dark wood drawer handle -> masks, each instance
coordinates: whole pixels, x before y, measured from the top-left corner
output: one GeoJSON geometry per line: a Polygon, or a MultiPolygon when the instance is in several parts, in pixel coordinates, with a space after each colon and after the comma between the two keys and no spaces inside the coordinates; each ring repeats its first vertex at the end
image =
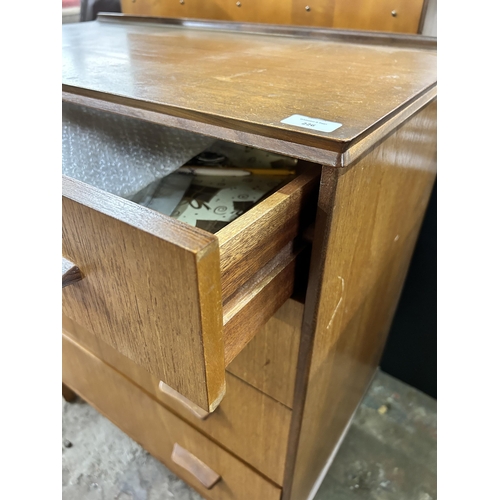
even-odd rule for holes
{"type": "Polygon", "coordinates": [[[176,391],[166,384],[160,380],[159,385],[160,391],[164,393],[179,403],[193,415],[201,420],[207,419],[211,414],[195,404],[191,401],[176,391]]]}
{"type": "Polygon", "coordinates": [[[171,457],[172,461],[189,472],[207,489],[211,489],[221,478],[221,476],[208,467],[208,466],[188,451],[180,446],[180,445],[175,442],[171,457]]]}
{"type": "Polygon", "coordinates": [[[79,268],[75,264],[68,260],[62,257],[62,288],[63,288],[76,282],[82,280],[83,276],[79,268]]]}

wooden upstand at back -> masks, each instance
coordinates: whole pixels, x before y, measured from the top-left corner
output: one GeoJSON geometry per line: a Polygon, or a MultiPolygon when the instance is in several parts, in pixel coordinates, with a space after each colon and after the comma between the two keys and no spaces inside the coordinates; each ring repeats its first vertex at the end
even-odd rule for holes
{"type": "Polygon", "coordinates": [[[67,398],[74,390],[207,499],[304,500],[313,496],[377,368],[436,174],[436,40],[416,36],[371,34],[324,29],[276,28],[245,24],[178,21],[103,14],[94,22],[63,26],[63,101],[184,130],[300,159],[297,177],[214,235],[74,179],[63,177],[63,381],[67,398]]]}

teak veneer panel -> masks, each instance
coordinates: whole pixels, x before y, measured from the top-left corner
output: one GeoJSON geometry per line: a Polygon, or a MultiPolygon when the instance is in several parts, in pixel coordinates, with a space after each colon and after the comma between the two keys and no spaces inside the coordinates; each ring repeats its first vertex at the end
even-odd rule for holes
{"type": "Polygon", "coordinates": [[[315,234],[320,236],[313,243],[311,276],[306,301],[294,404],[294,408],[283,500],[304,500],[310,492],[363,395],[377,367],[397,304],[436,174],[436,100],[409,120],[369,154],[347,171],[323,169],[315,234]]]}
{"type": "Polygon", "coordinates": [[[286,450],[291,418],[291,410],[232,374],[226,373],[226,394],[219,407],[204,420],[195,416],[182,404],[159,389],[159,379],[152,375],[67,317],[63,316],[63,333],[139,386],[145,391],[203,433],[222,445],[278,484],[282,484],[285,464],[286,450]]]}
{"type": "Polygon", "coordinates": [[[236,0],[213,0],[208,2],[203,0],[192,0],[172,2],[152,0],[121,0],[122,12],[126,14],[161,17],[183,17],[201,19],[213,19],[230,21],[263,22],[270,22],[280,24],[291,24],[291,6],[292,0],[282,0],[278,2],[271,2],[264,0],[241,1],[238,6],[236,0]]]}
{"type": "Polygon", "coordinates": [[[169,411],[134,384],[67,337],[63,336],[63,380],[65,384],[82,397],[133,439],[206,498],[210,500],[254,500],[258,498],[273,500],[280,500],[281,489],[226,451],[169,411]],[[174,462],[171,458],[175,443],[191,453],[222,478],[210,489],[206,489],[196,478],[174,462]]]}
{"type": "Polygon", "coordinates": [[[224,301],[232,295],[274,257],[291,241],[295,239],[308,221],[307,215],[314,214],[314,207],[316,203],[320,172],[318,165],[310,164],[307,171],[297,177],[216,233],[220,248],[222,297],[224,301]]]}
{"type": "Polygon", "coordinates": [[[100,20],[63,26],[63,90],[67,99],[76,96],[83,105],[88,97],[92,106],[123,105],[119,112],[134,114],[135,110],[151,111],[206,125],[216,126],[329,151],[344,151],[351,142],[361,138],[435,85],[436,51],[432,50],[387,46],[374,46],[311,38],[270,36],[262,34],[233,33],[155,23],[132,22],[122,17],[118,21],[100,20]],[[341,123],[341,127],[330,133],[321,132],[282,124],[282,120],[295,114],[341,123]]]}
{"type": "Polygon", "coordinates": [[[333,27],[360,30],[383,31],[406,33],[418,33],[424,5],[424,0],[335,0],[332,2],[333,12],[333,27]]]}
{"type": "Polygon", "coordinates": [[[228,371],[290,408],[293,408],[293,397],[302,320],[304,305],[290,298],[272,317],[226,369],[228,371]]]}
{"type": "Polygon", "coordinates": [[[229,365],[268,320],[293,293],[297,255],[294,251],[293,243],[289,243],[281,252],[256,274],[255,279],[250,280],[224,304],[224,314],[223,318],[224,332],[225,364],[229,365]]]}
{"type": "Polygon", "coordinates": [[[219,253],[215,237],[128,201],[68,178],[63,178],[63,255],[81,268],[85,278],[63,290],[63,312],[126,356],[149,370],[174,389],[207,411],[214,409],[222,398],[225,388],[219,253]]]}

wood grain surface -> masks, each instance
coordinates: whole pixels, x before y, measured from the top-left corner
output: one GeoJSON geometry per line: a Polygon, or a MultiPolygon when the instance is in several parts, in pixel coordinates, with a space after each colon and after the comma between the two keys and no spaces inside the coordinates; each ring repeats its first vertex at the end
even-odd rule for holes
{"type": "Polygon", "coordinates": [[[436,101],[433,101],[350,169],[345,171],[323,169],[312,259],[311,276],[306,301],[295,392],[294,407],[283,499],[302,500],[307,497],[369,383],[378,364],[403,284],[436,173],[436,101]]]}
{"type": "Polygon", "coordinates": [[[73,390],[153,455],[177,475],[189,484],[205,498],[212,500],[255,500],[255,498],[270,500],[280,500],[281,489],[269,481],[169,411],[134,384],[68,338],[63,336],[63,381],[73,390]],[[211,469],[221,476],[221,480],[210,489],[204,488],[191,474],[171,460],[171,456],[175,442],[194,455],[211,469]]]}
{"type": "Polygon", "coordinates": [[[216,125],[204,123],[163,113],[161,110],[155,111],[148,109],[134,108],[122,103],[110,102],[76,93],[62,91],[62,100],[79,105],[91,107],[100,110],[135,118],[170,127],[191,131],[215,138],[280,154],[295,158],[332,166],[344,166],[344,153],[338,152],[333,152],[303,144],[299,144],[288,142],[278,139],[257,135],[249,131],[236,130],[225,127],[223,123],[216,125]]]}
{"type": "Polygon", "coordinates": [[[224,305],[223,312],[225,365],[229,365],[232,361],[292,294],[294,288],[295,268],[299,251],[294,249],[294,244],[290,243],[274,258],[234,294],[224,305]]]}
{"type": "Polygon", "coordinates": [[[122,12],[126,14],[161,17],[177,17],[203,19],[213,19],[231,21],[241,21],[262,23],[267,22],[279,24],[291,24],[292,16],[292,0],[283,0],[279,2],[269,2],[264,0],[240,1],[238,6],[237,0],[216,0],[208,2],[201,0],[188,0],[172,2],[159,2],[155,0],[122,0],[122,12]]]}
{"type": "Polygon", "coordinates": [[[293,399],[296,369],[304,305],[290,298],[263,327],[226,369],[228,371],[290,408],[293,408],[293,399]]]}
{"type": "Polygon", "coordinates": [[[126,356],[142,366],[206,411],[212,411],[219,403],[225,389],[219,254],[216,237],[133,203],[66,177],[63,182],[63,255],[80,266],[85,275],[85,279],[63,290],[63,312],[126,356]]]}
{"type": "MultiPolygon", "coordinates": [[[[288,435],[291,418],[291,410],[230,373],[226,373],[227,391],[219,407],[204,420],[199,420],[185,404],[161,390],[158,378],[152,375],[67,317],[63,316],[63,334],[76,342],[140,387],[161,404],[206,435],[232,452],[276,483],[282,485],[284,472],[288,435]]],[[[282,349],[286,350],[288,345],[283,345],[282,349]]]]}
{"type": "MultiPolygon", "coordinates": [[[[158,388],[159,378],[207,411],[215,409],[224,390],[224,366],[231,372],[268,394],[266,408],[284,408],[291,419],[284,474],[276,454],[268,457],[277,467],[269,470],[265,459],[248,458],[248,462],[284,487],[283,500],[304,500],[308,495],[376,369],[399,296],[435,176],[436,129],[436,80],[436,51],[430,44],[407,38],[373,36],[373,45],[361,34],[338,35],[326,30],[296,30],[292,36],[272,36],[290,28],[270,29],[266,35],[246,26],[103,17],[96,22],[63,27],[63,99],[316,161],[321,157],[325,165],[350,168],[323,168],[313,242],[310,277],[304,312],[298,303],[288,300],[265,327],[257,322],[272,315],[288,296],[294,261],[283,241],[256,243],[267,256],[253,268],[247,231],[229,227],[216,237],[176,224],[108,196],[79,200],[75,190],[64,200],[67,218],[63,256],[80,265],[86,279],[64,290],[67,314],[155,376],[151,395],[67,339],[64,383],[83,395],[182,477],[191,480],[170,458],[175,441],[223,477],[211,490],[199,490],[208,498],[280,498],[280,489],[205,437],[214,431],[221,440],[239,441],[220,423],[199,433],[188,423],[209,428],[218,411],[202,422],[174,402],[165,403],[158,388]],[[330,134],[281,124],[281,120],[295,113],[343,124],[330,134]],[[165,310],[158,309],[159,299],[180,288],[181,292],[165,310]],[[176,319],[165,333],[164,316],[176,319]],[[224,260],[219,262],[218,236],[224,260]],[[285,292],[278,293],[281,276],[285,292]],[[273,290],[274,297],[258,291],[273,290]],[[234,272],[236,284],[228,284],[234,272]],[[240,261],[250,269],[239,269],[240,261]]],[[[256,235],[266,228],[258,219],[249,222],[256,235]]],[[[276,229],[281,211],[272,209],[276,229]]],[[[320,13],[327,3],[320,0],[314,4],[320,13]]],[[[242,381],[228,374],[228,384],[242,381]]],[[[282,216],[290,214],[285,201],[282,216]]],[[[280,232],[274,228],[273,238],[280,239],[280,232]]]]}
{"type": "Polygon", "coordinates": [[[286,246],[298,236],[311,221],[315,211],[320,172],[320,167],[311,164],[305,173],[292,180],[276,192],[256,205],[250,210],[216,233],[219,243],[220,251],[222,296],[223,302],[233,294],[286,246]]]}
{"type": "Polygon", "coordinates": [[[424,0],[334,0],[333,5],[333,27],[340,28],[407,33],[418,33],[424,4],[424,0]]]}
{"type": "Polygon", "coordinates": [[[149,110],[197,122],[333,151],[344,151],[350,142],[367,134],[436,84],[436,50],[358,45],[334,41],[203,30],[157,23],[109,22],[99,21],[63,26],[63,92],[98,99],[102,102],[121,104],[133,109],[149,110]],[[320,132],[281,123],[286,118],[295,114],[341,123],[341,127],[330,133],[320,132]],[[112,46],[113,50],[101,50],[112,46]]]}

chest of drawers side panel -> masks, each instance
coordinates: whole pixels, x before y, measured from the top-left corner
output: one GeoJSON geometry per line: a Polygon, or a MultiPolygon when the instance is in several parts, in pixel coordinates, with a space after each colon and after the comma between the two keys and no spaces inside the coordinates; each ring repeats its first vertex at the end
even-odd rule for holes
{"type": "Polygon", "coordinates": [[[377,367],[397,304],[436,174],[436,100],[421,110],[347,171],[341,172],[324,168],[312,258],[311,275],[304,313],[303,334],[300,350],[283,500],[305,500],[309,495],[363,395],[377,367]]]}

